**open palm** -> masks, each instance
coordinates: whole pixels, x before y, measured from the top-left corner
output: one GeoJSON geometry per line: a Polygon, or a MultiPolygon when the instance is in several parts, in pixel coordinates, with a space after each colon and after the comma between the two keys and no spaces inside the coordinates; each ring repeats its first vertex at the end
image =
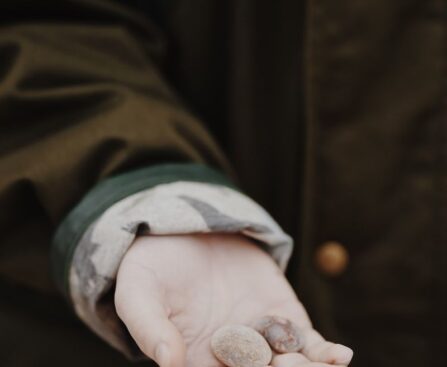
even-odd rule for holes
{"type": "Polygon", "coordinates": [[[150,236],[138,238],[123,259],[118,273],[115,300],[117,312],[141,350],[162,367],[193,367],[197,366],[212,367],[222,366],[214,357],[210,348],[210,339],[215,330],[226,324],[250,324],[264,315],[276,315],[288,318],[301,327],[305,333],[305,346],[301,353],[293,353],[276,356],[271,363],[276,367],[302,366],[319,367],[331,365],[347,365],[352,357],[352,351],[344,346],[327,342],[314,330],[304,309],[285,278],[271,257],[246,238],[238,235],[205,234],[199,235],[165,236],[150,236]]]}

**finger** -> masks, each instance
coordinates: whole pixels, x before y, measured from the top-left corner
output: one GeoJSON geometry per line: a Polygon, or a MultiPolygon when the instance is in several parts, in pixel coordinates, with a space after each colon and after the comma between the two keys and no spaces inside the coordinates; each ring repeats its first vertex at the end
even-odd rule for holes
{"type": "Polygon", "coordinates": [[[352,349],[340,344],[336,344],[326,341],[318,332],[311,328],[304,330],[304,336],[305,344],[303,349],[301,352],[312,361],[333,364],[345,365],[346,367],[351,362],[353,355],[352,349]]]}
{"type": "Polygon", "coordinates": [[[168,314],[164,306],[163,291],[155,276],[148,278],[148,273],[145,269],[144,277],[138,273],[140,269],[129,266],[120,269],[117,279],[117,283],[115,293],[115,305],[118,316],[122,319],[137,344],[144,354],[156,361],[160,367],[181,367],[185,365],[186,354],[185,345],[182,337],[178,330],[168,318],[168,314]],[[144,278],[144,283],[140,280],[144,278]]]}
{"type": "Polygon", "coordinates": [[[279,354],[274,357],[271,363],[273,367],[292,367],[305,363],[310,361],[303,355],[299,353],[286,353],[284,354],[279,354]]]}
{"type": "Polygon", "coordinates": [[[280,354],[275,356],[272,362],[272,367],[343,367],[341,366],[336,366],[331,364],[316,362],[312,362],[306,357],[300,353],[287,353],[285,354],[280,354]]]}

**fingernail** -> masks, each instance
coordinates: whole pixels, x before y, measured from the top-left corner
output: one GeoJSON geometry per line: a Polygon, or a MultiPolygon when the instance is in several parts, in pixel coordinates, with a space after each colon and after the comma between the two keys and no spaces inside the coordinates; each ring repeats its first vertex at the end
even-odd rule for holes
{"type": "Polygon", "coordinates": [[[347,365],[351,362],[353,355],[353,350],[343,345],[339,344],[337,346],[339,350],[339,357],[337,358],[337,362],[343,364],[347,365]]]}
{"type": "Polygon", "coordinates": [[[162,342],[157,345],[155,353],[155,357],[156,361],[160,367],[167,367],[169,363],[169,350],[167,344],[163,342],[162,342]]]}

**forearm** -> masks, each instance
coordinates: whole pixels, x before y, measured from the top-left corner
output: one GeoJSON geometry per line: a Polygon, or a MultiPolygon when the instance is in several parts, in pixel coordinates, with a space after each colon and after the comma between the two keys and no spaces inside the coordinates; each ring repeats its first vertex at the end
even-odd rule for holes
{"type": "Polygon", "coordinates": [[[181,105],[159,71],[159,62],[162,56],[163,36],[147,18],[114,1],[93,0],[89,1],[47,1],[41,4],[21,0],[0,2],[0,18],[3,24],[0,41],[2,79],[0,86],[0,119],[2,123],[0,142],[3,154],[0,159],[0,229],[2,248],[7,253],[2,264],[2,275],[18,283],[48,291],[52,288],[48,268],[51,237],[63,217],[97,184],[105,178],[140,168],[171,162],[201,162],[225,170],[227,166],[221,153],[199,121],[181,105]],[[29,270],[38,266],[35,276],[29,276],[29,270]],[[17,258],[16,253],[27,253],[31,256],[17,258]]]}

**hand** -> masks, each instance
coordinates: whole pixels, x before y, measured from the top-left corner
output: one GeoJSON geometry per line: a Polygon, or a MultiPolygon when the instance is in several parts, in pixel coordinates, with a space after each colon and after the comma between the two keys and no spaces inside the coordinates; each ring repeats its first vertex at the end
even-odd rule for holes
{"type": "Polygon", "coordinates": [[[272,360],[273,367],[323,367],[331,365],[348,365],[352,357],[352,351],[344,346],[327,342],[314,330],[304,309],[285,278],[271,257],[246,238],[238,235],[205,234],[201,235],[159,236],[139,237],[126,254],[119,269],[115,294],[115,304],[117,312],[141,350],[162,367],[213,367],[222,366],[214,357],[210,348],[210,339],[215,330],[226,324],[248,324],[265,315],[277,315],[290,319],[304,330],[306,343],[302,352],[279,355],[272,360]]]}

